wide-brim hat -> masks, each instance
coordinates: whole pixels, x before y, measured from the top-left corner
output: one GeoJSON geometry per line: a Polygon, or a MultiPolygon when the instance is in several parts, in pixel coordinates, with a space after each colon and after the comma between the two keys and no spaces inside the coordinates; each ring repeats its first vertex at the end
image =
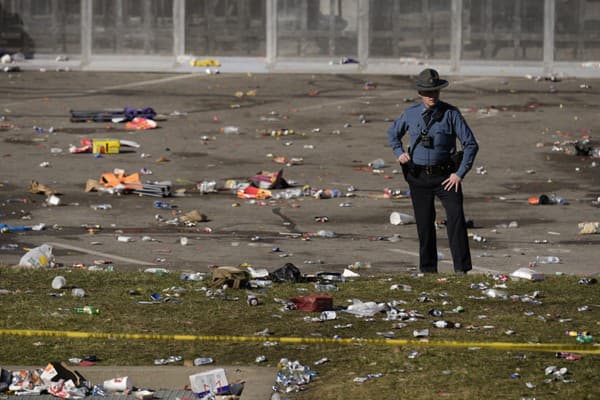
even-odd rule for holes
{"type": "Polygon", "coordinates": [[[433,69],[427,68],[420,72],[415,81],[415,86],[418,91],[432,91],[439,90],[448,86],[448,81],[439,78],[439,75],[437,71],[433,69]]]}

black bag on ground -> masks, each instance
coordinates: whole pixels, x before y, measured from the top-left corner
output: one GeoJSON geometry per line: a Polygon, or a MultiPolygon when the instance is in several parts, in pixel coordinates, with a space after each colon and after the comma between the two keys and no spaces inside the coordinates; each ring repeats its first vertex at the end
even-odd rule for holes
{"type": "Polygon", "coordinates": [[[10,372],[8,370],[0,368],[0,393],[2,393],[8,390],[8,388],[11,383],[12,376],[10,372]]]}
{"type": "Polygon", "coordinates": [[[80,387],[84,385],[87,380],[77,371],[72,369],[63,362],[59,361],[57,362],[52,362],[50,363],[54,368],[57,373],[57,375],[51,379],[55,382],[61,379],[66,380],[72,380],[76,387],[80,387]]]}
{"type": "Polygon", "coordinates": [[[274,282],[288,282],[297,283],[303,281],[302,275],[300,271],[296,266],[291,263],[286,263],[284,266],[270,273],[270,279],[274,282]]]}

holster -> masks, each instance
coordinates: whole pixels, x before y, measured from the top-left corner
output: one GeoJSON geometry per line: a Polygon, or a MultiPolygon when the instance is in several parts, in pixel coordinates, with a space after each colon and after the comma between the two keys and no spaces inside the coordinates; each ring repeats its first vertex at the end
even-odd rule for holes
{"type": "Polygon", "coordinates": [[[453,172],[456,172],[460,166],[462,162],[463,158],[464,152],[463,150],[455,152],[451,157],[451,160],[453,164],[453,172]]]}
{"type": "Polygon", "coordinates": [[[416,177],[419,175],[420,169],[416,164],[414,164],[412,160],[409,160],[409,161],[403,164],[401,164],[402,171],[405,178],[406,179],[409,172],[412,176],[416,177]]]}

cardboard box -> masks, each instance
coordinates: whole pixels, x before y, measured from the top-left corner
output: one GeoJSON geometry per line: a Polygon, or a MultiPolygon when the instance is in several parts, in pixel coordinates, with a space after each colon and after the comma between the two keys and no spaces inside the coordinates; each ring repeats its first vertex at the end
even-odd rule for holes
{"type": "Polygon", "coordinates": [[[227,391],[229,387],[224,368],[219,368],[208,371],[195,374],[189,376],[192,391],[200,398],[204,397],[212,393],[217,393],[227,391]]]}
{"type": "Polygon", "coordinates": [[[120,141],[112,139],[93,139],[93,145],[92,152],[95,154],[101,153],[102,154],[118,154],[120,151],[120,141]]]}

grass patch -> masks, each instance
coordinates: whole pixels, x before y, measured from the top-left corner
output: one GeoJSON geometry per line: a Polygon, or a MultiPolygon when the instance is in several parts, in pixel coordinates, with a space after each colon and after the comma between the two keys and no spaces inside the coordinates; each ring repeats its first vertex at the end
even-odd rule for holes
{"type": "MultiPolygon", "coordinates": [[[[94,272],[82,270],[34,270],[0,267],[1,311],[0,329],[21,329],[98,332],[103,333],[253,336],[267,327],[275,336],[364,338],[379,339],[381,333],[393,331],[397,339],[413,339],[413,330],[429,329],[431,341],[543,343],[575,345],[575,338],[565,336],[565,330],[590,331],[598,330],[599,285],[579,285],[574,276],[551,276],[539,283],[519,281],[506,282],[508,295],[524,295],[539,291],[537,302],[524,302],[519,299],[494,299],[483,296],[481,290],[471,288],[471,284],[484,282],[492,286],[498,282],[487,276],[473,275],[462,277],[436,275],[421,277],[402,275],[362,278],[339,285],[340,290],[331,293],[336,307],[346,307],[349,299],[380,302],[398,302],[397,307],[420,312],[426,317],[394,330],[395,321],[385,321],[383,313],[367,319],[340,312],[338,320],[318,323],[305,321],[305,317],[318,315],[284,310],[274,298],[284,299],[314,293],[313,284],[281,284],[265,291],[258,307],[247,306],[245,290],[227,290],[229,297],[239,297],[238,301],[209,298],[201,289],[206,283],[181,280],[177,273],[160,276],[139,272],[94,272]],[[55,275],[65,275],[69,287],[83,287],[87,295],[83,298],[72,297],[69,290],[55,291],[50,286],[55,275]],[[437,319],[427,313],[433,308],[443,310],[445,319],[462,324],[461,329],[437,329],[431,323],[437,319]],[[92,305],[102,310],[97,316],[72,313],[72,307],[92,305]],[[154,292],[178,300],[157,304],[137,304],[139,300],[148,301],[154,292]],[[392,284],[411,285],[413,291],[389,290],[392,284]],[[451,313],[458,306],[462,306],[465,312],[451,313]],[[588,305],[590,311],[578,311],[578,307],[588,305]],[[60,298],[50,294],[65,292],[60,298]],[[334,328],[351,323],[350,328],[334,328]]],[[[587,354],[579,361],[558,360],[553,352],[543,352],[414,346],[307,344],[266,346],[258,341],[245,343],[122,339],[75,339],[60,337],[3,335],[0,360],[3,364],[44,365],[50,361],[95,355],[101,360],[98,365],[153,365],[155,359],[178,355],[189,361],[201,356],[213,357],[218,365],[252,365],[258,355],[266,355],[268,366],[276,366],[280,358],[296,359],[320,373],[304,392],[292,394],[297,399],[399,398],[423,399],[440,398],[480,398],[491,395],[495,398],[599,398],[597,356],[587,354]],[[569,383],[558,381],[545,382],[544,368],[550,365],[569,368],[569,383]],[[382,374],[357,384],[353,378],[382,374]],[[324,357],[331,361],[317,367],[312,363],[324,357]],[[421,353],[415,358],[407,357],[412,350],[421,353]],[[527,388],[526,382],[535,384],[534,388],[527,388]],[[517,372],[521,378],[510,377],[517,372]]]]}

